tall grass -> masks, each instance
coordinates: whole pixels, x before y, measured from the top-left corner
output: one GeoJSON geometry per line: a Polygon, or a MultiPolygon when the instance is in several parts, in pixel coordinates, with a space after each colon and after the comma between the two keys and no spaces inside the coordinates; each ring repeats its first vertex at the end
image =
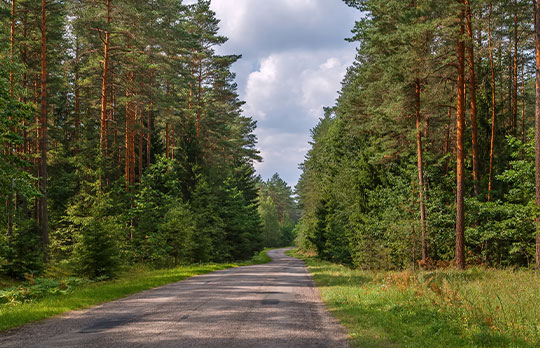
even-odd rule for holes
{"type": "Polygon", "coordinates": [[[303,256],[328,307],[349,329],[355,345],[363,347],[540,347],[540,277],[529,271],[521,271],[472,268],[465,271],[449,270],[428,271],[378,272],[355,270],[342,266],[320,261],[313,257],[303,256]]]}

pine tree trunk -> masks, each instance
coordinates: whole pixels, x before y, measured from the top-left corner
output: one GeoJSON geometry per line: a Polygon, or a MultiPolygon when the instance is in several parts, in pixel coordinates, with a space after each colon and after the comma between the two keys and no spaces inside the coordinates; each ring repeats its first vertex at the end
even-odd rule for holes
{"type": "MultiPolygon", "coordinates": [[[[15,18],[16,0],[12,0],[11,3],[11,16],[10,39],[10,63],[13,63],[14,57],[15,35],[15,18]]],[[[9,76],[10,86],[10,97],[14,99],[14,75],[13,68],[14,67],[10,66],[9,76]]]]}
{"type": "Polygon", "coordinates": [[[517,136],[517,132],[518,126],[517,127],[518,101],[518,15],[517,13],[518,9],[517,0],[514,0],[514,20],[513,55],[513,73],[512,104],[512,127],[514,136],[517,136]]]}
{"type": "MultiPolygon", "coordinates": [[[[79,72],[80,66],[80,50],[78,38],[76,42],[75,53],[75,68],[74,91],[74,127],[75,129],[73,139],[76,143],[79,139],[80,117],[80,94],[79,81],[80,77],[79,72]]],[[[75,145],[76,149],[74,150],[76,154],[78,145],[75,145]]]]}
{"type": "MultiPolygon", "coordinates": [[[[105,32],[104,52],[103,67],[102,79],[101,98],[101,103],[100,124],[101,128],[100,133],[100,146],[101,154],[105,156],[107,152],[107,98],[108,80],[109,60],[110,40],[110,36],[109,27],[105,32]]],[[[111,21],[110,11],[111,7],[111,0],[106,0],[106,21],[108,27],[111,21]]]]}
{"type": "Polygon", "coordinates": [[[472,140],[473,171],[473,177],[474,193],[476,197],[479,193],[479,172],[478,149],[478,135],[477,116],[476,93],[475,60],[474,62],[474,37],[472,25],[472,18],[470,6],[470,0],[465,0],[466,12],[466,23],[467,35],[470,41],[467,46],[469,65],[469,78],[470,96],[471,118],[472,140]]]}
{"type": "Polygon", "coordinates": [[[42,33],[41,42],[41,126],[40,148],[41,154],[40,172],[41,178],[40,182],[41,196],[40,202],[41,220],[41,228],[45,262],[48,262],[48,246],[49,242],[48,223],[47,198],[47,39],[46,35],[47,31],[46,14],[46,0],[42,0],[42,5],[41,28],[42,33]]]}
{"type": "Polygon", "coordinates": [[[526,139],[525,122],[526,105],[525,104],[525,97],[526,92],[525,87],[525,64],[522,65],[521,88],[521,93],[522,101],[521,99],[522,104],[521,113],[521,131],[522,143],[525,143],[526,139]]]}
{"type": "MultiPolygon", "coordinates": [[[[6,200],[7,220],[7,232],[8,240],[10,241],[13,234],[13,194],[11,193],[6,196],[6,200]]],[[[12,191],[13,189],[13,184],[12,186],[12,191]]]]}
{"type": "MultiPolygon", "coordinates": [[[[536,204],[540,207],[540,7],[535,0],[535,43],[536,65],[536,94],[535,117],[535,175],[536,197],[536,204]]],[[[537,231],[536,236],[536,269],[540,271],[540,218],[536,218],[537,231]]]]}
{"type": "Polygon", "coordinates": [[[140,111],[139,122],[139,130],[138,151],[138,172],[139,182],[143,181],[142,180],[143,174],[143,144],[144,140],[143,129],[143,112],[142,108],[140,111]]]}
{"type": "Polygon", "coordinates": [[[147,167],[148,169],[151,165],[151,138],[152,134],[151,119],[151,109],[153,104],[151,101],[150,105],[150,109],[147,112],[147,132],[146,151],[147,167]]]}
{"type": "Polygon", "coordinates": [[[422,261],[424,265],[427,261],[427,252],[426,229],[424,194],[424,185],[423,162],[422,134],[421,129],[421,88],[419,80],[415,81],[415,105],[416,123],[417,155],[417,164],[419,184],[419,196],[420,212],[421,232],[422,254],[422,261]]]}
{"type": "MultiPolygon", "coordinates": [[[[13,190],[14,188],[12,184],[11,190],[12,192],[8,195],[6,199],[7,221],[7,229],[8,239],[10,240],[13,233],[13,190]]],[[[11,0],[11,16],[10,39],[10,54],[9,58],[11,64],[13,64],[14,58],[15,32],[15,9],[16,5],[15,0],[11,0]]],[[[12,65],[10,65],[9,76],[10,88],[9,92],[12,99],[14,98],[14,74],[12,65]]],[[[6,150],[9,151],[9,149],[6,150]]]]}
{"type": "Polygon", "coordinates": [[[175,157],[175,153],[176,143],[175,134],[174,129],[175,131],[174,125],[172,125],[170,126],[171,142],[171,158],[173,161],[175,157]]]}
{"type": "Polygon", "coordinates": [[[490,143],[490,155],[489,170],[488,189],[488,193],[487,200],[490,201],[491,199],[492,183],[493,170],[495,137],[496,125],[496,96],[495,73],[492,42],[491,29],[491,20],[493,9],[492,1],[490,1],[489,9],[488,22],[488,34],[489,56],[491,72],[491,86],[492,108],[491,136],[490,143]]]}
{"type": "Polygon", "coordinates": [[[126,92],[126,100],[125,123],[125,177],[126,191],[130,189],[129,184],[130,186],[130,136],[131,138],[130,131],[130,127],[131,107],[129,99],[130,98],[129,87],[127,85],[126,92]]]}
{"type": "Polygon", "coordinates": [[[457,205],[456,218],[456,265],[458,269],[465,269],[465,258],[464,231],[465,227],[464,200],[464,137],[463,137],[465,122],[465,44],[463,39],[464,31],[464,27],[463,20],[464,14],[462,9],[459,16],[460,30],[460,35],[457,41],[457,58],[458,62],[457,81],[457,126],[456,130],[457,146],[457,166],[456,170],[457,176],[456,201],[457,205]]]}
{"type": "Polygon", "coordinates": [[[202,107],[201,103],[202,89],[202,60],[199,60],[199,66],[198,85],[197,108],[196,129],[196,133],[198,139],[200,135],[200,131],[201,111],[202,107]]]}
{"type": "Polygon", "coordinates": [[[170,157],[170,127],[168,121],[166,124],[166,158],[169,159],[170,157]]]}
{"type": "MultiPolygon", "coordinates": [[[[446,128],[445,143],[444,141],[443,152],[444,156],[445,156],[449,153],[450,149],[450,132],[452,120],[451,108],[449,106],[448,108],[448,122],[446,128]]],[[[449,161],[448,157],[445,161],[445,175],[448,175],[449,169],[449,161]]]]}

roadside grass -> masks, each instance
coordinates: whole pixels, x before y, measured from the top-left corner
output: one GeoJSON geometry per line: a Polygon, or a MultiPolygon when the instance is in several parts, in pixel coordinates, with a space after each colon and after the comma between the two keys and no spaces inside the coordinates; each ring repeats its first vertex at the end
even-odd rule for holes
{"type": "Polygon", "coordinates": [[[334,316],[347,327],[354,346],[365,347],[540,347],[540,277],[529,271],[498,270],[481,268],[472,268],[465,271],[454,270],[385,272],[354,270],[344,266],[321,261],[312,256],[300,255],[296,249],[287,254],[304,260],[313,276],[323,299],[334,316]]]}
{"type": "MultiPolygon", "coordinates": [[[[0,304],[0,332],[15,328],[25,324],[54,316],[73,310],[88,308],[103,303],[119,299],[135,293],[172,283],[194,276],[209,273],[214,271],[243,266],[266,263],[272,261],[264,249],[249,261],[240,263],[214,264],[205,264],[184,266],[168,269],[152,269],[147,266],[139,265],[131,267],[120,274],[118,278],[113,280],[97,282],[83,282],[78,286],[73,287],[69,292],[61,291],[54,291],[36,299],[27,301],[16,301],[0,304]]],[[[32,284],[27,283],[18,283],[18,289],[24,292],[31,291],[32,284]]],[[[44,282],[55,281],[46,278],[44,282]]],[[[5,281],[10,287],[13,283],[5,281]]],[[[60,281],[59,284],[66,284],[60,281]]]]}

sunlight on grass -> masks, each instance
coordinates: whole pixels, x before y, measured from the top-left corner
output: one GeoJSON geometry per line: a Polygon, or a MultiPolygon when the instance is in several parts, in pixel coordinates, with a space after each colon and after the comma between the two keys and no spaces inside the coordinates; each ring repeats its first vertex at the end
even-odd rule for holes
{"type": "Polygon", "coordinates": [[[379,272],[355,270],[304,256],[293,251],[288,254],[304,259],[311,272],[325,302],[330,310],[348,329],[354,345],[361,347],[540,347],[540,278],[532,272],[473,268],[463,271],[452,270],[426,271],[379,272]]]}

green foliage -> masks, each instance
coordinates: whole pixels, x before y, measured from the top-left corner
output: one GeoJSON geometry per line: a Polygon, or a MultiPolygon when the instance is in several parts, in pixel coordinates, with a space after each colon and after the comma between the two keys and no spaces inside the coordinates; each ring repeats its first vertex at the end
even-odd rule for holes
{"type": "Polygon", "coordinates": [[[71,277],[64,279],[38,278],[33,278],[33,276],[28,276],[26,282],[16,287],[0,289],[0,305],[15,305],[31,301],[35,301],[48,296],[64,296],[72,293],[74,289],[80,286],[88,284],[92,281],[86,280],[88,279],[71,277]]]}
{"type": "Polygon", "coordinates": [[[122,267],[139,263],[162,266],[191,263],[248,259],[263,247],[254,162],[261,159],[256,148],[255,121],[244,114],[231,67],[240,55],[219,56],[214,49],[228,40],[219,33],[219,21],[206,0],[187,5],[179,1],[117,1],[108,10],[105,2],[47,0],[47,100],[48,107],[47,144],[47,204],[49,240],[42,239],[39,193],[36,189],[36,178],[40,176],[39,141],[43,133],[35,131],[36,111],[32,105],[39,105],[41,92],[41,5],[31,1],[15,1],[15,31],[13,51],[10,46],[10,8],[7,3],[0,4],[2,31],[0,35],[0,188],[0,196],[7,204],[0,206],[0,273],[20,278],[24,273],[56,268],[73,275],[93,278],[114,277],[122,267]],[[110,45],[107,78],[103,80],[105,33],[109,34],[110,45]],[[100,123],[103,105],[107,117],[106,126],[100,123]],[[43,265],[43,250],[47,250],[48,263],[43,265]]]}
{"type": "MultiPolygon", "coordinates": [[[[450,265],[455,256],[456,230],[456,164],[455,156],[456,42],[459,38],[459,16],[466,3],[427,0],[423,1],[353,0],[344,2],[363,13],[356,25],[349,41],[357,43],[358,53],[355,62],[348,70],[335,106],[325,109],[325,115],[313,129],[311,147],[301,168],[303,172],[296,188],[301,212],[295,241],[302,250],[316,251],[320,258],[364,269],[399,269],[416,268],[422,256],[422,233],[424,229],[427,255],[423,268],[450,265]],[[419,187],[418,136],[421,141],[423,187],[419,187]],[[425,210],[425,231],[420,220],[420,189],[425,210]]],[[[519,2],[492,1],[493,11],[489,14],[489,3],[471,1],[473,36],[486,33],[489,25],[493,43],[495,86],[491,84],[491,68],[486,40],[470,43],[475,50],[476,100],[478,135],[478,193],[473,189],[470,121],[464,131],[465,147],[466,246],[467,262],[495,266],[532,267],[534,262],[534,218],[539,216],[535,201],[534,162],[534,145],[526,131],[532,124],[534,105],[534,74],[527,68],[533,56],[528,55],[534,44],[529,9],[519,2]],[[491,128],[495,133],[491,188],[488,193],[491,128]],[[514,87],[504,88],[506,81],[518,81],[523,85],[516,98],[514,87]],[[496,93],[495,124],[492,124],[491,91],[496,93]],[[506,49],[506,43],[517,43],[517,53],[506,49]],[[523,72],[513,73],[514,61],[523,72]],[[515,42],[514,31],[523,35],[515,42]]],[[[472,98],[468,84],[467,101],[472,98]]]]}
{"type": "Polygon", "coordinates": [[[278,219],[275,205],[271,197],[262,198],[259,204],[259,213],[263,222],[263,233],[264,237],[265,245],[271,247],[275,246],[279,246],[282,240],[281,230],[278,219]]]}
{"type": "Polygon", "coordinates": [[[158,233],[162,235],[164,246],[168,256],[174,260],[173,266],[181,263],[188,264],[194,261],[194,256],[193,254],[195,227],[189,207],[179,202],[175,206],[171,206],[168,212],[166,213],[162,222],[158,227],[158,233]]]}
{"type": "Polygon", "coordinates": [[[79,231],[73,254],[74,269],[77,274],[83,275],[93,279],[101,277],[113,277],[118,270],[118,250],[117,239],[118,234],[121,230],[117,222],[109,218],[98,218],[92,217],[84,224],[79,226],[79,231]]]}
{"type": "Polygon", "coordinates": [[[322,298],[331,312],[348,330],[353,346],[364,347],[506,347],[536,347],[540,342],[538,328],[540,317],[539,307],[531,304],[540,300],[540,290],[537,274],[526,271],[499,270],[480,268],[472,268],[465,271],[452,270],[422,271],[393,271],[389,272],[358,270],[290,252],[294,256],[304,259],[320,290],[322,298]]]}
{"type": "Polygon", "coordinates": [[[298,220],[298,215],[297,204],[294,198],[292,189],[276,173],[270,179],[265,182],[262,181],[258,183],[259,194],[258,192],[259,211],[263,224],[263,235],[265,245],[269,247],[287,246],[291,244],[295,238],[294,228],[298,220]]]}
{"type": "Polygon", "coordinates": [[[6,253],[2,255],[5,261],[2,267],[2,271],[11,276],[20,279],[26,274],[40,273],[44,269],[42,243],[40,238],[39,229],[34,220],[28,219],[15,226],[12,237],[4,238],[3,242],[6,242],[7,248],[3,251],[6,253]]]}

